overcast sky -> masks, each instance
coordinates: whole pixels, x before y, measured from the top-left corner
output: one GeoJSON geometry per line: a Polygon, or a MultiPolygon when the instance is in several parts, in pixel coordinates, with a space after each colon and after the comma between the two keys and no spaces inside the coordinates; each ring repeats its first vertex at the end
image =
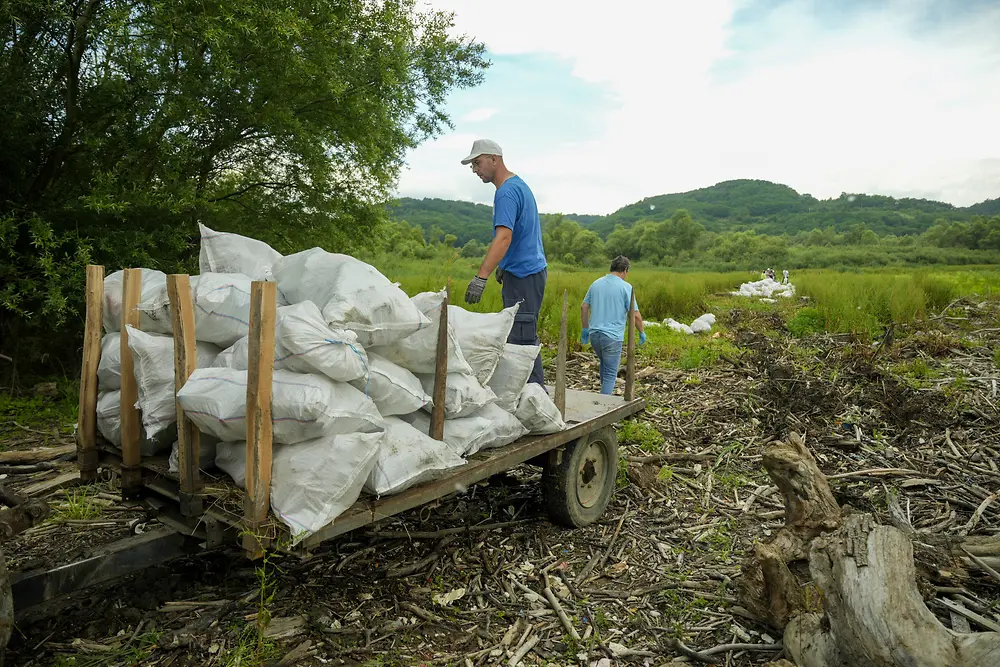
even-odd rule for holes
{"type": "Polygon", "coordinates": [[[423,0],[432,7],[454,11],[457,30],[485,42],[492,64],[481,87],[452,93],[447,106],[456,128],[414,150],[398,183],[400,196],[435,197],[492,203],[493,190],[459,164],[476,137],[490,137],[502,145],[507,165],[529,183],[543,212],[607,213],[647,196],[694,189],[735,178],[767,179],[823,199],[851,192],[932,198],[963,206],[1000,195],[1000,0],[620,0],[598,3],[585,0],[423,0]]]}

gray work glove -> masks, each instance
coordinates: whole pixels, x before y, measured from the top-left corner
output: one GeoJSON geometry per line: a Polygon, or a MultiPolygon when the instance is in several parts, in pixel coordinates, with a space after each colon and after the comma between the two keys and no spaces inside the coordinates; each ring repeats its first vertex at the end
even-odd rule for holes
{"type": "Polygon", "coordinates": [[[502,284],[505,272],[502,268],[497,267],[495,274],[496,279],[498,283],[502,284]]]}
{"type": "Polygon", "coordinates": [[[475,304],[480,302],[484,290],[487,284],[487,279],[476,276],[469,284],[465,296],[466,303],[471,304],[475,304]]]}

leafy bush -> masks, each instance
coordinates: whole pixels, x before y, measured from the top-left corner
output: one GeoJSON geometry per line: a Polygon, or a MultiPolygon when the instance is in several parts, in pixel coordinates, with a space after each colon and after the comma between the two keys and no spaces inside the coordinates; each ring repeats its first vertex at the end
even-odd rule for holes
{"type": "Polygon", "coordinates": [[[824,316],[818,309],[811,307],[806,307],[798,310],[794,316],[787,323],[787,328],[792,335],[798,337],[802,337],[821,332],[825,330],[826,326],[826,321],[824,316]]]}

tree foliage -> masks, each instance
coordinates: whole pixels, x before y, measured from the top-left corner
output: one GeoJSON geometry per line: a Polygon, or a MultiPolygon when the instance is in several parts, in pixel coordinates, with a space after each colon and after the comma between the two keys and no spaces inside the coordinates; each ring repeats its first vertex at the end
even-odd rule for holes
{"type": "Polygon", "coordinates": [[[51,0],[9,0],[0,5],[0,146],[0,322],[7,331],[18,321],[55,326],[78,311],[85,263],[192,269],[198,222],[259,237],[283,251],[319,243],[337,251],[374,242],[406,151],[450,124],[442,106],[449,90],[478,84],[486,64],[483,45],[450,35],[452,15],[418,8],[416,0],[287,0],[279,4],[260,0],[51,0]]]}

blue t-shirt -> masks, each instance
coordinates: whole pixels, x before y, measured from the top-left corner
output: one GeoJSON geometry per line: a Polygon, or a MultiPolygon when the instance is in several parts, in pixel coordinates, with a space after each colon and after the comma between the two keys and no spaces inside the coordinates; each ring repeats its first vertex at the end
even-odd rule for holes
{"type": "Polygon", "coordinates": [[[498,226],[506,227],[512,230],[512,239],[505,255],[499,263],[499,268],[520,278],[537,273],[547,267],[543,247],[540,221],[535,200],[531,191],[523,180],[516,175],[509,178],[495,191],[493,217],[494,237],[498,226]]]}
{"type": "MultiPolygon", "coordinates": [[[[591,333],[600,332],[618,341],[624,341],[625,329],[632,291],[632,285],[615,275],[609,274],[596,280],[590,287],[583,301],[590,306],[589,328],[591,333]]],[[[639,309],[637,298],[635,309],[639,309]]]]}

